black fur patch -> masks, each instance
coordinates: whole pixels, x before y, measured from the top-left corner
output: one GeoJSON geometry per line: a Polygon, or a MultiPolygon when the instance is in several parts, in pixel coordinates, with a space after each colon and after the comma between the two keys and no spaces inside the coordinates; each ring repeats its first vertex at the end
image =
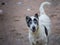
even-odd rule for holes
{"type": "Polygon", "coordinates": [[[46,36],[48,36],[48,31],[46,27],[44,25],[45,31],[46,36]]]}
{"type": "Polygon", "coordinates": [[[32,22],[32,20],[30,18],[27,22],[28,27],[30,27],[30,26],[32,22]]]}
{"type": "Polygon", "coordinates": [[[29,28],[30,26],[31,22],[32,24],[32,19],[28,16],[26,16],[26,21],[29,28]]]}
{"type": "Polygon", "coordinates": [[[34,21],[34,23],[38,25],[38,20],[36,19],[32,20],[34,21]]]}

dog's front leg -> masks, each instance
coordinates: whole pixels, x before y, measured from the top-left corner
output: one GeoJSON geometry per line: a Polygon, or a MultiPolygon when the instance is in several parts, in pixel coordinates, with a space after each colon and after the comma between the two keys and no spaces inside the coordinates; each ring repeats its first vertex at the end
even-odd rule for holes
{"type": "Polygon", "coordinates": [[[32,43],[32,45],[37,45],[33,43],[32,43]]]}
{"type": "Polygon", "coordinates": [[[37,45],[35,43],[31,42],[30,41],[30,45],[37,45]]]}
{"type": "Polygon", "coordinates": [[[30,45],[36,45],[36,43],[30,40],[30,45]]]}

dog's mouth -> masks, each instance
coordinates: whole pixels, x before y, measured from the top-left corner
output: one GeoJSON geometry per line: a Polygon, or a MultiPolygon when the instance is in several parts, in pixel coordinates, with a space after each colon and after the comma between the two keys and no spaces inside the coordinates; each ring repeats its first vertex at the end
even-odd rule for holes
{"type": "Polygon", "coordinates": [[[32,32],[35,32],[37,30],[32,30],[32,32]]]}

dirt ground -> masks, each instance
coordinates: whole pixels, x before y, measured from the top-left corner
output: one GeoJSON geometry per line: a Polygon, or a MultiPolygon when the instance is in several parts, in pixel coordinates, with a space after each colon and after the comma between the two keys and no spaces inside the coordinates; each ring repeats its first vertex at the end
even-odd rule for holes
{"type": "MultiPolygon", "coordinates": [[[[0,45],[31,45],[29,44],[28,35],[28,27],[27,27],[25,19],[26,15],[32,16],[33,15],[36,13],[40,14],[39,13],[39,7],[40,5],[44,0],[39,1],[41,0],[0,0],[0,10],[1,8],[3,10],[3,14],[0,14],[0,45]],[[3,2],[7,3],[4,5],[1,4],[3,2]],[[32,9],[29,11],[27,11],[28,8],[32,9]],[[17,2],[20,2],[22,4],[17,4],[17,2]]],[[[55,1],[59,3],[53,3],[53,1],[51,6],[47,6],[43,7],[45,8],[45,11],[50,18],[51,18],[52,22],[52,32],[50,36],[49,37],[49,45],[60,45],[60,2],[58,1],[55,1]]]]}

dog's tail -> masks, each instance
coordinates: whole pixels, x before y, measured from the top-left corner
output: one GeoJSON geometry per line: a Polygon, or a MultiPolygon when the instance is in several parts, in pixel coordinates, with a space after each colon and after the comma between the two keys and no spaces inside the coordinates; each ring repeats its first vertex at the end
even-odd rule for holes
{"type": "Polygon", "coordinates": [[[39,9],[40,13],[41,14],[45,14],[45,12],[43,6],[48,4],[49,5],[52,3],[48,2],[43,2],[40,7],[39,9]]]}

